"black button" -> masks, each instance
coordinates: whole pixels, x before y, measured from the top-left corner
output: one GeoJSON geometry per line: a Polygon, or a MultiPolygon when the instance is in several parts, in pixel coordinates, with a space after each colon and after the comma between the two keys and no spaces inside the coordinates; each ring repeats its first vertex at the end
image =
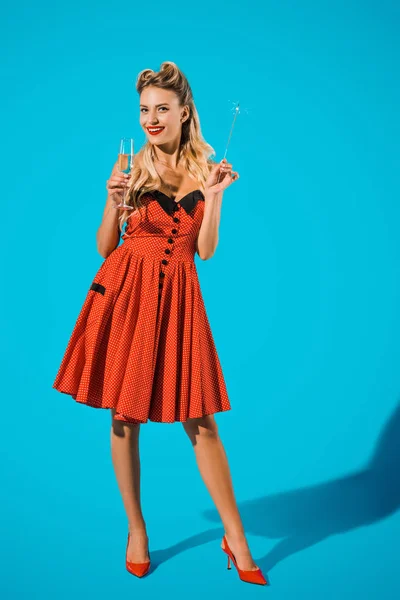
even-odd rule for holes
{"type": "Polygon", "coordinates": [[[164,258],[161,262],[163,263],[161,264],[167,265],[168,263],[169,262],[165,259],[164,258]]]}
{"type": "Polygon", "coordinates": [[[165,273],[164,272],[160,272],[159,276],[162,278],[165,277],[165,273]]]}
{"type": "Polygon", "coordinates": [[[173,239],[170,238],[166,241],[168,241],[168,243],[173,243],[173,239]]]}
{"type": "Polygon", "coordinates": [[[165,253],[169,254],[170,252],[170,250],[169,249],[165,249],[165,253]]]}
{"type": "Polygon", "coordinates": [[[172,229],[172,233],[175,234],[177,233],[177,229],[173,228],[175,229],[172,229]]]}
{"type": "Polygon", "coordinates": [[[175,217],[173,219],[174,222],[178,223],[179,222],[179,218],[175,217]]]}

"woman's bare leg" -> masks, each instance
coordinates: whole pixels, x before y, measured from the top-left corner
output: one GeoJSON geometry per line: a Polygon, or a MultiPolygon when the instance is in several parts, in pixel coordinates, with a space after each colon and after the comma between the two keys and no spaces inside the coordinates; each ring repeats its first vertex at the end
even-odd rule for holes
{"type": "Polygon", "coordinates": [[[118,485],[128,519],[128,526],[131,533],[128,551],[128,560],[132,562],[144,562],[149,559],[147,552],[147,545],[148,539],[140,501],[140,466],[139,443],[140,424],[129,424],[114,419],[116,409],[111,409],[112,418],[111,435],[111,449],[112,461],[118,485]]]}
{"type": "Polygon", "coordinates": [[[258,568],[252,558],[245,535],[244,529],[235,499],[228,461],[222,442],[219,436],[217,425],[213,415],[209,415],[196,419],[190,419],[182,424],[191,441],[194,448],[196,460],[203,480],[215,504],[223,523],[228,543],[240,569],[248,570],[258,568]]]}

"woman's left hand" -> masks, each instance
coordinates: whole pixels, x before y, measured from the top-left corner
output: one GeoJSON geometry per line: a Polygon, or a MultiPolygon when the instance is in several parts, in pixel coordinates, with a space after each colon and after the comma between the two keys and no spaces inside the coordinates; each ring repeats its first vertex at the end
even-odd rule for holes
{"type": "Polygon", "coordinates": [[[232,164],[227,162],[224,158],[220,163],[214,165],[205,184],[205,192],[207,193],[215,194],[219,193],[223,191],[235,181],[239,180],[239,176],[238,172],[232,171],[232,164]]]}

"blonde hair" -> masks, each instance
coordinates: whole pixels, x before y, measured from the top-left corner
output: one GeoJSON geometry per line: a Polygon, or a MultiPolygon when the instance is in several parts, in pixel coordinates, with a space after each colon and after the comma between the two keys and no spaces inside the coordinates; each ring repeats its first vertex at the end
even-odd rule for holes
{"type": "MultiPolygon", "coordinates": [[[[214,150],[204,139],[201,133],[199,117],[195,106],[191,88],[186,77],[176,64],[170,61],[166,61],[161,64],[160,72],[156,72],[151,69],[146,69],[140,72],[136,81],[136,90],[140,94],[145,87],[152,86],[172,90],[178,97],[180,106],[188,105],[189,111],[189,117],[183,122],[181,140],[178,155],[178,165],[183,166],[194,179],[199,182],[199,188],[204,192],[204,185],[208,177],[211,167],[216,163],[209,158],[216,155],[214,150]]],[[[162,182],[155,168],[153,161],[156,157],[153,145],[147,140],[140,150],[136,153],[132,170],[130,183],[125,200],[135,209],[131,211],[122,211],[119,221],[121,231],[129,216],[142,207],[141,198],[147,192],[161,187],[162,182]]]]}

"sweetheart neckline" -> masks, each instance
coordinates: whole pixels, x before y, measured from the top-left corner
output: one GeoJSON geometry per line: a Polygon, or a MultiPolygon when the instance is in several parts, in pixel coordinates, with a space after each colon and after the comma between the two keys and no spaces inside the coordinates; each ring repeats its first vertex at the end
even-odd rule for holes
{"type": "Polygon", "coordinates": [[[191,191],[181,198],[180,200],[176,201],[173,197],[169,196],[160,190],[154,190],[149,193],[155,192],[162,195],[168,199],[169,200],[177,204],[181,203],[182,201],[196,192],[200,192],[204,197],[203,191],[199,189],[196,189],[191,191]]]}

